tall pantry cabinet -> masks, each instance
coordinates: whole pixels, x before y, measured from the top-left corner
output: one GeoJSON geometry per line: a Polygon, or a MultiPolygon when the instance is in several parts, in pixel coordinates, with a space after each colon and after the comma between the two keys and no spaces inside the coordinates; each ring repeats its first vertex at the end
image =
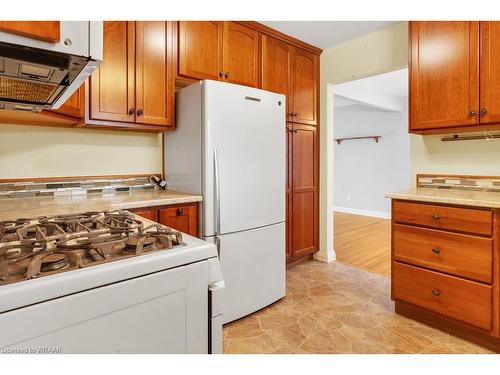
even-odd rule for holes
{"type": "Polygon", "coordinates": [[[272,36],[262,35],[262,89],[284,94],[287,98],[286,125],[288,161],[287,176],[287,214],[286,255],[288,261],[295,260],[318,250],[319,190],[319,135],[318,130],[319,56],[318,52],[292,45],[272,36]]]}

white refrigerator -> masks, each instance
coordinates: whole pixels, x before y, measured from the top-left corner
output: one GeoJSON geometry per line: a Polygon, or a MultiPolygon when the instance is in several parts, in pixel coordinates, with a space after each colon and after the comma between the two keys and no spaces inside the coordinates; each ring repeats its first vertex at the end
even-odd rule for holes
{"type": "Polygon", "coordinates": [[[176,95],[176,130],[164,136],[164,171],[169,189],[203,195],[200,223],[203,239],[216,243],[226,286],[223,323],[230,322],[260,309],[285,296],[285,181],[286,175],[285,150],[285,96],[257,89],[221,82],[205,80],[178,91],[176,95]]]}

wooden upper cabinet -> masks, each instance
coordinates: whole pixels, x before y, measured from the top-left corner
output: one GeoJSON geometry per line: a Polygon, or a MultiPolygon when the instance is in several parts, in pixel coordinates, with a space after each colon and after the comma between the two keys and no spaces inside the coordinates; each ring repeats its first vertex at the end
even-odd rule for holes
{"type": "Polygon", "coordinates": [[[50,111],[57,113],[77,118],[83,118],[85,114],[85,84],[82,84],[66,101],[63,105],[57,109],[50,111]]]}
{"type": "Polygon", "coordinates": [[[136,36],[135,80],[136,89],[135,93],[136,123],[168,126],[173,123],[175,73],[172,59],[173,45],[173,23],[161,21],[136,21],[136,36]]]}
{"type": "Polygon", "coordinates": [[[178,74],[185,77],[197,79],[207,79],[218,80],[222,71],[222,44],[223,26],[221,22],[203,21],[180,21],[178,24],[178,74]]]}
{"type": "Polygon", "coordinates": [[[223,62],[224,80],[232,83],[255,87],[259,87],[259,58],[260,54],[259,47],[259,33],[255,30],[249,28],[235,22],[224,22],[223,33],[223,62]]]}
{"type": "Polygon", "coordinates": [[[308,51],[299,48],[293,47],[291,57],[290,93],[289,100],[289,110],[292,117],[290,121],[312,125],[317,125],[318,78],[319,76],[319,56],[308,51]]]}
{"type": "Polygon", "coordinates": [[[60,21],[0,21],[0,31],[6,32],[23,36],[48,42],[55,43],[60,42],[60,21]]]}
{"type": "Polygon", "coordinates": [[[287,115],[288,117],[289,99],[290,74],[291,52],[291,46],[287,43],[272,37],[266,35],[262,35],[261,62],[262,60],[261,73],[261,77],[262,89],[273,92],[286,95],[287,115]]]}
{"type": "Polygon", "coordinates": [[[104,21],[103,52],[103,63],[92,73],[90,81],[90,118],[96,120],[106,120],[124,122],[135,122],[135,22],[127,21],[104,21]]]}
{"type": "Polygon", "coordinates": [[[481,123],[500,123],[500,22],[480,21],[480,33],[481,37],[480,42],[480,109],[479,111],[481,123]]]}
{"type": "Polygon", "coordinates": [[[90,83],[90,105],[89,120],[129,123],[144,125],[172,126],[174,122],[175,65],[173,61],[173,49],[174,41],[173,22],[157,21],[139,21],[135,22],[111,21],[104,21],[104,61],[91,76],[90,83]]]}
{"type": "Polygon", "coordinates": [[[479,124],[479,22],[450,22],[420,21],[410,23],[410,50],[409,63],[410,85],[410,131],[473,125],[479,124]]]}

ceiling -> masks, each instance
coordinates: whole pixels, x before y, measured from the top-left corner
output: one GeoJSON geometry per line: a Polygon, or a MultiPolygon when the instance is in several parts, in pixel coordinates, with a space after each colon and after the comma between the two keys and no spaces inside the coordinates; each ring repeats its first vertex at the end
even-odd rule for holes
{"type": "Polygon", "coordinates": [[[364,110],[397,110],[402,101],[406,101],[408,94],[408,68],[403,69],[377,75],[339,84],[334,86],[335,97],[334,104],[335,108],[356,106],[357,109],[364,110]]]}
{"type": "Polygon", "coordinates": [[[408,68],[398,70],[369,77],[349,82],[354,85],[358,85],[359,89],[371,90],[375,90],[401,97],[408,97],[408,68]]]}
{"type": "Polygon", "coordinates": [[[277,30],[313,45],[322,48],[327,48],[386,27],[393,25],[401,21],[258,21],[277,30]]]}

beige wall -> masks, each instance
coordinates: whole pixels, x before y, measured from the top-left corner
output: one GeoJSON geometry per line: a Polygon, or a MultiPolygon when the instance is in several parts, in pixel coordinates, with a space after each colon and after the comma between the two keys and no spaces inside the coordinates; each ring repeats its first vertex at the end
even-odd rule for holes
{"type": "Polygon", "coordinates": [[[400,69],[407,67],[408,61],[408,22],[402,22],[369,34],[359,37],[324,50],[322,55],[321,62],[323,68],[322,73],[322,80],[334,84],[349,81],[400,69]]]}
{"type": "Polygon", "coordinates": [[[411,135],[411,172],[413,180],[413,186],[415,186],[415,175],[418,173],[434,173],[453,174],[476,175],[487,175],[500,176],[500,140],[495,139],[490,141],[483,140],[448,142],[442,142],[440,135],[427,136],[411,135]]]}
{"type": "Polygon", "coordinates": [[[162,158],[161,135],[122,131],[56,128],[37,126],[14,125],[0,124],[0,178],[16,178],[100,175],[162,173],[162,158]]]}

